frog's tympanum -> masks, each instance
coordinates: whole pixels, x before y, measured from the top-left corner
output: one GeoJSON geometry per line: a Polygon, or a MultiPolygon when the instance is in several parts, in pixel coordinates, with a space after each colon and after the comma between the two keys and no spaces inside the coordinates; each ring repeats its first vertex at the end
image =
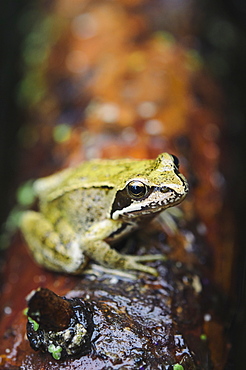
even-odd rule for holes
{"type": "Polygon", "coordinates": [[[138,270],[156,275],[156,269],[145,265],[140,262],[161,258],[158,256],[134,256],[121,254],[111,247],[112,243],[120,239],[150,220],[164,210],[181,202],[187,194],[188,186],[185,177],[178,172],[178,159],[174,156],[164,153],[153,160],[94,160],[83,163],[75,168],[70,168],[45,178],[39,179],[34,182],[34,189],[40,201],[40,212],[28,211],[24,213],[21,223],[21,228],[25,238],[37,262],[46,267],[53,270],[77,274],[81,273],[89,258],[96,261],[104,266],[116,269],[133,270],[138,270]]]}

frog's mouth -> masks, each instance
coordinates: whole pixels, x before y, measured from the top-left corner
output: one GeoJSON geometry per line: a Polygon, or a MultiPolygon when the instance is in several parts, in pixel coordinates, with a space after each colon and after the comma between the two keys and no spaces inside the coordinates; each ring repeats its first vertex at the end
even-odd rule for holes
{"type": "Polygon", "coordinates": [[[112,207],[111,216],[113,219],[117,219],[121,217],[128,219],[153,215],[154,216],[169,207],[174,206],[178,204],[183,200],[186,195],[186,192],[181,194],[177,193],[175,190],[165,186],[159,188],[154,188],[144,197],[138,200],[127,197],[125,195],[123,192],[116,197],[112,207]]]}

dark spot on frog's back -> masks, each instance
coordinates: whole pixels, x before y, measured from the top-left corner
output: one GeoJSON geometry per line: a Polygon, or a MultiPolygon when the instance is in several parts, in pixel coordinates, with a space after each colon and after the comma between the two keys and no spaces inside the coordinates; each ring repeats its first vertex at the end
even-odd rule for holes
{"type": "Polygon", "coordinates": [[[112,206],[111,212],[111,216],[115,211],[120,210],[124,208],[129,206],[130,205],[132,201],[130,197],[128,195],[126,189],[122,189],[124,190],[119,190],[116,195],[115,198],[114,202],[112,206]]]}

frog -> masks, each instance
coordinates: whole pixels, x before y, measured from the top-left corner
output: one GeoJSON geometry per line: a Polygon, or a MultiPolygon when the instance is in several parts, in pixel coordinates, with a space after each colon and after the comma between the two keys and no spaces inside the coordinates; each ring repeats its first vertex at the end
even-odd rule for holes
{"type": "Polygon", "coordinates": [[[188,192],[188,184],[186,178],[179,171],[179,162],[176,156],[168,153],[162,153],[155,159],[94,159],[83,162],[77,166],[64,169],[54,174],[35,180],[33,184],[33,188],[38,200],[38,210],[28,210],[23,212],[20,227],[25,240],[34,258],[38,264],[50,270],[78,275],[82,273],[89,260],[93,260],[106,268],[120,270],[132,270],[157,276],[157,270],[145,262],[163,259],[163,255],[156,254],[150,255],[134,255],[122,253],[115,248],[115,244],[136,230],[140,229],[167,208],[178,205],[186,196],[188,192]]]}

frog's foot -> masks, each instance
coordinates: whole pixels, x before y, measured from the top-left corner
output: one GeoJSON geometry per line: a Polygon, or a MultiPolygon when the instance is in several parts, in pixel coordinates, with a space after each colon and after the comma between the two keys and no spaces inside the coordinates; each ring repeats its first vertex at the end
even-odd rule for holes
{"type": "Polygon", "coordinates": [[[100,264],[108,268],[114,269],[129,270],[135,270],[140,271],[156,276],[158,275],[157,271],[153,268],[145,265],[140,262],[143,262],[161,260],[165,260],[165,256],[161,255],[151,255],[139,256],[125,255],[121,254],[114,249],[111,248],[109,244],[108,245],[105,241],[97,241],[87,242],[86,249],[86,254],[92,259],[96,261],[100,264]]]}
{"type": "Polygon", "coordinates": [[[158,273],[156,269],[149,266],[144,265],[136,262],[134,261],[129,261],[129,262],[125,268],[131,270],[135,270],[147,273],[154,276],[158,276],[158,273]]]}
{"type": "Polygon", "coordinates": [[[96,263],[90,263],[87,268],[83,271],[85,275],[86,274],[92,275],[91,274],[98,276],[96,277],[101,277],[106,274],[116,276],[120,278],[124,278],[134,280],[138,279],[135,273],[131,271],[126,271],[114,268],[108,268],[104,266],[100,265],[96,263]]]}
{"type": "Polygon", "coordinates": [[[141,262],[161,261],[165,261],[167,256],[159,254],[155,254],[157,255],[148,255],[136,256],[126,255],[127,259],[125,263],[126,265],[125,269],[131,269],[140,271],[148,273],[155,276],[158,276],[158,273],[156,269],[142,264],[141,262]]]}
{"type": "Polygon", "coordinates": [[[147,262],[161,260],[166,260],[165,256],[161,255],[152,255],[138,256],[134,256],[126,255],[128,256],[123,256],[127,258],[124,262],[124,269],[134,270],[141,271],[158,277],[158,273],[156,269],[149,266],[147,266],[139,262],[147,262]]]}

